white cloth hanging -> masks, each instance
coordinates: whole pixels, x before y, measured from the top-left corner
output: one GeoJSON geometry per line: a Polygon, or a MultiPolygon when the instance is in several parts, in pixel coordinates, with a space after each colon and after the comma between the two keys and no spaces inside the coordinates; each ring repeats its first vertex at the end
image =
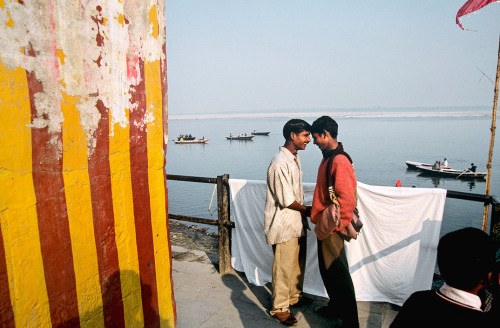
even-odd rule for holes
{"type": "MultiPolygon", "coordinates": [[[[436,249],[438,244],[446,194],[445,189],[411,188],[372,186],[358,182],[358,209],[364,226],[357,240],[346,242],[347,255],[358,301],[376,301],[389,302],[401,306],[414,291],[431,288],[436,258],[436,249]]],[[[266,193],[266,181],[230,179],[231,216],[236,225],[232,235],[232,266],[235,270],[244,272],[249,282],[261,286],[271,281],[273,255],[271,246],[267,245],[264,232],[264,209],[266,193]]],[[[318,269],[316,237],[313,230],[308,232],[307,254],[304,292],[315,295],[327,297],[318,269]]],[[[311,205],[315,184],[304,183],[304,205],[311,205]]]]}

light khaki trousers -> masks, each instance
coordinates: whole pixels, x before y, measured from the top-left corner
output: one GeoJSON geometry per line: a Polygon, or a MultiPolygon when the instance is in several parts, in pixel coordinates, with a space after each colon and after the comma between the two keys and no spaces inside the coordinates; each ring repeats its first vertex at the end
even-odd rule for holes
{"type": "Polygon", "coordinates": [[[272,309],[269,314],[273,315],[278,312],[289,312],[289,307],[297,303],[302,295],[305,269],[306,255],[306,246],[307,236],[298,238],[294,238],[286,242],[273,245],[274,258],[272,276],[272,309]]]}

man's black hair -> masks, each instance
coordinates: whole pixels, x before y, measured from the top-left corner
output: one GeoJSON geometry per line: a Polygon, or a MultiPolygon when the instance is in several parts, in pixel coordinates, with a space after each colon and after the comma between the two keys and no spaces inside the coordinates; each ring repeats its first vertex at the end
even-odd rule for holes
{"type": "Polygon", "coordinates": [[[316,133],[321,134],[319,135],[325,134],[325,131],[329,132],[332,138],[337,138],[338,132],[338,125],[336,121],[330,117],[328,116],[322,116],[314,121],[311,127],[311,134],[316,133]]]}
{"type": "Polygon", "coordinates": [[[487,279],[488,274],[493,271],[496,258],[495,254],[496,250],[493,242],[488,235],[480,229],[472,228],[464,228],[447,234],[440,239],[437,251],[437,261],[440,272],[448,285],[455,288],[463,290],[473,290],[483,279],[487,279]]]}
{"type": "Polygon", "coordinates": [[[285,139],[289,141],[292,140],[291,137],[291,133],[293,132],[297,134],[298,134],[304,131],[310,132],[311,130],[311,125],[305,121],[301,119],[291,119],[284,125],[283,130],[283,135],[285,139]]]}

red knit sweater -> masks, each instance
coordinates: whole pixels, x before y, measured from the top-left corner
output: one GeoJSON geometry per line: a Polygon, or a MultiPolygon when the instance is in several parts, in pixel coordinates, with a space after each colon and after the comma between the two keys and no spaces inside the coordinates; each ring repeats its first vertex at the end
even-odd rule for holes
{"type": "MultiPolygon", "coordinates": [[[[355,191],[357,186],[354,170],[352,165],[346,156],[340,154],[334,157],[331,174],[333,175],[335,184],[334,189],[340,205],[340,213],[342,226],[336,229],[337,231],[349,224],[353,217],[353,211],[356,205],[355,191]]],[[[326,175],[326,167],[329,159],[323,159],[318,170],[317,181],[313,199],[311,214],[311,221],[315,224],[318,220],[321,212],[332,203],[329,196],[328,189],[328,183],[326,175]]]]}

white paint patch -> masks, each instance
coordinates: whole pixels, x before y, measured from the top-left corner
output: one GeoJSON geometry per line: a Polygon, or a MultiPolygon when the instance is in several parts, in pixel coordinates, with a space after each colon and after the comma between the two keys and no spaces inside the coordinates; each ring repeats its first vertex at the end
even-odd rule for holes
{"type": "Polygon", "coordinates": [[[26,5],[21,5],[16,2],[7,2],[0,14],[5,21],[5,16],[11,17],[13,25],[0,24],[0,41],[3,47],[0,57],[5,66],[10,69],[20,67],[29,72],[34,72],[36,79],[43,85],[43,91],[35,94],[34,101],[39,119],[32,127],[47,126],[50,133],[60,132],[63,120],[60,106],[61,98],[58,88],[58,79],[59,73],[56,58],[55,39],[53,33],[53,12],[49,3],[33,1],[26,5]]]}
{"type": "Polygon", "coordinates": [[[80,123],[84,131],[86,131],[87,135],[88,156],[90,156],[95,148],[96,144],[96,140],[93,136],[98,126],[98,124],[102,116],[96,106],[97,102],[97,97],[92,97],[90,98],[80,98],[80,101],[76,105],[77,109],[80,114],[80,123]]]}
{"type": "Polygon", "coordinates": [[[163,52],[163,41],[165,38],[165,3],[161,1],[151,0],[130,0],[125,3],[125,13],[129,15],[138,18],[130,23],[129,31],[130,43],[145,62],[153,62],[158,60],[162,61],[166,58],[163,52]],[[158,20],[158,37],[153,37],[153,24],[149,22],[150,16],[150,11],[154,6],[158,20]]]}
{"type": "MultiPolygon", "coordinates": [[[[124,128],[130,124],[127,115],[127,110],[133,110],[138,106],[130,99],[133,88],[141,83],[139,60],[146,62],[166,59],[162,49],[165,41],[165,27],[164,2],[155,0],[105,1],[90,0],[84,2],[60,0],[47,1],[43,0],[31,0],[22,5],[14,1],[6,1],[3,10],[0,10],[0,43],[2,47],[0,59],[7,68],[12,69],[19,67],[34,73],[44,90],[34,96],[38,117],[30,126],[34,128],[48,128],[51,133],[61,133],[63,118],[61,107],[62,93],[78,98],[77,106],[80,116],[80,123],[87,135],[90,155],[95,146],[94,134],[98,126],[101,116],[95,105],[99,100],[109,110],[110,130],[112,136],[115,123],[124,128]],[[153,36],[152,25],[149,21],[151,8],[155,8],[158,21],[158,38],[153,36]],[[98,45],[98,36],[102,41],[98,45]]],[[[146,120],[149,122],[155,118],[147,116],[146,120]]]]}

